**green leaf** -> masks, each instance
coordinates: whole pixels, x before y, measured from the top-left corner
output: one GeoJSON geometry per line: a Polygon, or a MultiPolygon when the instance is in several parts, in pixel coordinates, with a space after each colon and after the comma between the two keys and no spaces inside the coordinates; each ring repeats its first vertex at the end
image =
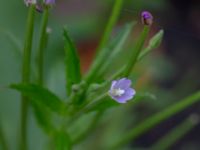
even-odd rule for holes
{"type": "Polygon", "coordinates": [[[55,133],[56,129],[54,125],[53,124],[52,113],[47,108],[42,106],[42,105],[39,104],[41,103],[32,103],[32,105],[34,112],[37,122],[42,129],[43,129],[43,131],[49,135],[53,135],[55,133]]]}
{"type": "Polygon", "coordinates": [[[136,22],[130,22],[132,23],[127,23],[120,32],[114,40],[110,43],[109,47],[113,48],[109,51],[111,52],[110,56],[107,56],[107,61],[105,61],[102,67],[99,72],[100,72],[99,75],[100,76],[106,72],[109,66],[116,57],[119,56],[120,53],[123,47],[129,36],[131,32],[133,27],[135,26],[136,22]]]}
{"type": "Polygon", "coordinates": [[[42,105],[42,106],[46,106],[48,108],[52,111],[60,114],[64,114],[64,111],[66,111],[65,104],[54,94],[47,89],[44,88],[38,85],[30,84],[14,84],[10,86],[10,87],[19,91],[24,95],[30,98],[30,101],[34,103],[38,103],[42,105]]]}
{"type": "Polygon", "coordinates": [[[161,29],[158,33],[151,38],[148,45],[140,54],[138,58],[138,62],[140,60],[145,56],[151,51],[159,46],[162,40],[164,33],[163,29],[162,31],[161,29]]]}
{"type": "Polygon", "coordinates": [[[91,83],[98,75],[98,77],[106,71],[107,67],[108,67],[115,56],[118,55],[127,39],[129,34],[130,34],[132,28],[135,24],[135,22],[133,22],[125,25],[125,28],[124,26],[121,32],[120,31],[116,38],[109,43],[100,51],[99,51],[98,55],[95,59],[90,69],[86,78],[87,83],[91,83]]]}
{"type": "Polygon", "coordinates": [[[55,149],[58,150],[71,150],[72,148],[71,144],[71,140],[69,136],[65,131],[61,130],[62,131],[58,131],[55,137],[55,149]]]}
{"type": "Polygon", "coordinates": [[[143,30],[140,34],[137,40],[135,45],[134,46],[132,50],[131,57],[128,62],[124,71],[122,75],[126,77],[128,77],[130,74],[132,70],[132,69],[135,65],[137,61],[139,55],[143,47],[145,41],[148,35],[150,28],[149,26],[144,26],[143,30]]]}
{"type": "Polygon", "coordinates": [[[101,40],[98,49],[97,47],[97,52],[99,52],[99,50],[100,50],[105,47],[105,46],[109,40],[109,38],[116,23],[118,18],[119,18],[120,12],[123,6],[123,2],[125,1],[121,0],[115,0],[113,6],[111,15],[106,26],[106,28],[104,32],[103,36],[101,40]]]}
{"type": "Polygon", "coordinates": [[[70,94],[71,92],[72,85],[75,84],[79,83],[81,80],[80,63],[79,58],[77,54],[76,49],[71,39],[70,38],[68,33],[67,30],[64,29],[64,46],[66,58],[66,80],[67,84],[66,82],[67,93],[70,94]]]}

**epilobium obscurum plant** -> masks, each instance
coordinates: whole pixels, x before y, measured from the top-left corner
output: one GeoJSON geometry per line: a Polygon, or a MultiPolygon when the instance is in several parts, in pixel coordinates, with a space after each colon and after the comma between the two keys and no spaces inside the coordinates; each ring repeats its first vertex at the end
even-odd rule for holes
{"type": "MultiPolygon", "coordinates": [[[[112,60],[116,59],[120,60],[120,55],[124,48],[125,43],[128,39],[131,32],[136,23],[135,21],[124,25],[116,37],[111,38],[112,31],[115,26],[120,14],[121,9],[123,4],[123,0],[118,0],[114,1],[113,9],[104,33],[97,50],[97,54],[87,74],[82,74],[80,70],[80,63],[76,48],[66,28],[64,28],[63,34],[64,42],[63,49],[65,53],[66,92],[67,98],[63,99],[59,97],[48,89],[44,80],[44,60],[45,52],[48,51],[47,46],[49,33],[47,32],[49,28],[48,23],[50,8],[55,5],[55,0],[43,0],[39,11],[42,12],[41,17],[41,22],[39,34],[37,38],[37,53],[36,64],[31,64],[32,53],[33,33],[35,28],[35,14],[39,7],[39,1],[33,0],[25,0],[25,3],[29,10],[27,20],[22,65],[22,81],[18,84],[12,84],[10,87],[21,92],[21,113],[19,150],[29,150],[28,140],[27,142],[28,128],[29,108],[31,107],[38,124],[44,132],[49,137],[50,149],[61,150],[67,150],[74,149],[90,135],[95,134],[94,130],[103,119],[105,121],[108,113],[115,114],[114,110],[118,107],[123,108],[134,105],[145,97],[152,98],[147,94],[143,94],[138,90],[133,88],[137,79],[132,77],[135,65],[140,61],[152,50],[158,47],[163,36],[163,30],[161,30],[151,38],[147,46],[143,46],[149,35],[149,32],[153,23],[153,17],[150,12],[145,11],[140,14],[142,22],[139,22],[143,29],[135,40],[134,45],[129,46],[129,56],[126,61],[122,60],[119,67],[116,72],[108,73],[108,70],[115,64],[112,60]],[[32,75],[32,66],[37,66],[36,73],[36,77],[32,75]]],[[[101,128],[102,137],[107,140],[99,140],[91,149],[98,149],[113,150],[120,149],[127,144],[164,120],[196,102],[200,99],[200,94],[199,92],[183,100],[148,118],[128,131],[125,131],[115,138],[103,135],[105,128],[101,128]]],[[[92,146],[93,142],[90,141],[88,145],[92,146]]],[[[128,115],[124,119],[130,120],[128,115]]],[[[107,127],[109,122],[105,122],[107,127]]]]}

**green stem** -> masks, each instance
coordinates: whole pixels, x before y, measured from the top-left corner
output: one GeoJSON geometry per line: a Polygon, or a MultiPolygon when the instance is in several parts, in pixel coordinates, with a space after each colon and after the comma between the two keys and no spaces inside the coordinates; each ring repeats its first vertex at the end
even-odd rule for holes
{"type": "Polygon", "coordinates": [[[76,120],[81,116],[86,113],[88,113],[88,112],[91,108],[95,106],[103,99],[109,95],[106,93],[105,93],[101,95],[92,101],[89,101],[82,106],[79,110],[75,110],[77,111],[73,113],[71,117],[67,122],[67,124],[71,123],[70,124],[76,120]]]}
{"type": "Polygon", "coordinates": [[[38,84],[43,85],[43,74],[44,58],[44,52],[46,44],[47,36],[46,30],[48,21],[49,9],[47,8],[49,7],[45,8],[43,15],[41,27],[40,36],[38,51],[38,84]]]}
{"type": "Polygon", "coordinates": [[[137,61],[139,55],[143,47],[145,41],[149,32],[150,28],[149,26],[144,26],[144,28],[138,39],[138,41],[136,41],[136,43],[133,49],[133,54],[132,52],[131,58],[126,67],[123,73],[123,76],[128,77],[130,74],[132,69],[135,65],[137,61]]]}
{"type": "Polygon", "coordinates": [[[8,150],[8,145],[5,138],[1,125],[0,123],[0,143],[2,146],[3,150],[8,150]]]}
{"type": "Polygon", "coordinates": [[[104,48],[108,41],[112,31],[119,17],[121,9],[123,4],[123,0],[115,0],[115,3],[113,8],[112,13],[109,19],[108,23],[104,32],[104,34],[102,38],[98,48],[97,47],[97,52],[103,48],[104,48]]]}
{"type": "Polygon", "coordinates": [[[77,144],[78,143],[82,140],[85,139],[89,134],[90,136],[90,133],[96,126],[99,120],[102,115],[103,112],[99,111],[101,112],[97,112],[90,124],[88,128],[85,130],[87,131],[85,131],[78,136],[73,142],[73,144],[77,144]]]}
{"type": "MultiPolygon", "coordinates": [[[[27,24],[26,34],[25,39],[24,51],[23,56],[22,76],[22,83],[24,83],[25,84],[30,82],[30,71],[31,65],[30,67],[31,59],[32,39],[33,35],[34,23],[35,9],[35,5],[31,5],[29,9],[27,24]]],[[[27,99],[29,99],[23,95],[22,96],[21,113],[21,135],[20,133],[21,139],[20,146],[20,150],[26,150],[27,148],[27,121],[28,107],[28,103],[27,99]]]]}
{"type": "Polygon", "coordinates": [[[85,93],[87,92],[90,82],[91,83],[100,67],[102,63],[102,61],[104,61],[109,53],[109,49],[105,48],[105,46],[107,43],[111,34],[112,30],[116,23],[120,13],[122,7],[123,1],[124,0],[116,0],[112,11],[111,17],[110,17],[107,25],[103,36],[98,48],[97,49],[97,53],[95,62],[94,62],[89,71],[85,79],[86,83],[85,89],[77,95],[75,95],[72,101],[74,101],[74,103],[80,104],[84,101],[85,97],[85,93]]]}
{"type": "Polygon", "coordinates": [[[197,125],[199,121],[198,121],[199,118],[196,119],[198,120],[194,120],[198,116],[194,116],[194,117],[193,119],[193,115],[192,115],[186,119],[179,125],[173,129],[160,139],[159,138],[158,142],[151,147],[151,150],[165,150],[170,149],[171,146],[177,141],[190,131],[197,125]]]}
{"type": "Polygon", "coordinates": [[[150,129],[157,125],[161,122],[176,114],[181,111],[195,103],[199,101],[200,101],[200,92],[198,92],[194,94],[171,106],[147,119],[141,123],[133,129],[123,137],[114,145],[109,149],[115,149],[119,148],[125,144],[126,144],[131,140],[133,141],[142,134],[146,132],[150,129]]]}
{"type": "Polygon", "coordinates": [[[116,23],[120,13],[122,7],[123,1],[124,0],[116,0],[113,8],[112,13],[109,19],[108,23],[104,32],[104,34],[98,48],[97,47],[97,52],[95,61],[92,65],[87,75],[86,79],[85,79],[88,84],[92,81],[95,76],[101,65],[105,60],[109,54],[110,53],[110,49],[106,48],[105,47],[108,41],[112,31],[116,23]]]}

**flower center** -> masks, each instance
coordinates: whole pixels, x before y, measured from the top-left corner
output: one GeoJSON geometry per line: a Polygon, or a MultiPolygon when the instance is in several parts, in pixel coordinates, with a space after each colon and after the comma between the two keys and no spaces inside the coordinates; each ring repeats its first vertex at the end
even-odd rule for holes
{"type": "Polygon", "coordinates": [[[112,89],[111,94],[114,96],[122,96],[125,92],[126,91],[119,88],[117,89],[112,89]]]}

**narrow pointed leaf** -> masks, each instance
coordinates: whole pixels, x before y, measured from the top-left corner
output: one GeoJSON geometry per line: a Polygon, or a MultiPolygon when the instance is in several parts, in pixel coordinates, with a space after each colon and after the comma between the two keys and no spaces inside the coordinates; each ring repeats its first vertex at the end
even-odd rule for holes
{"type": "Polygon", "coordinates": [[[107,61],[105,61],[101,69],[100,68],[100,73],[99,73],[100,75],[104,74],[107,70],[109,66],[116,57],[120,55],[119,54],[123,49],[123,47],[129,36],[131,32],[133,27],[135,26],[136,22],[130,22],[132,23],[127,23],[122,29],[115,39],[111,42],[109,47],[113,48],[111,49],[110,50],[110,54],[109,58],[107,55],[107,61]]]}
{"type": "Polygon", "coordinates": [[[116,37],[110,42],[98,53],[98,57],[96,57],[90,69],[86,78],[87,83],[91,83],[98,75],[98,77],[100,76],[105,72],[107,68],[115,57],[118,55],[127,39],[129,34],[130,34],[132,28],[135,24],[137,22],[133,22],[125,25],[116,37]]]}
{"type": "Polygon", "coordinates": [[[66,62],[66,85],[68,96],[71,92],[71,89],[73,84],[76,84],[80,82],[81,80],[80,63],[78,55],[76,51],[76,49],[71,39],[70,38],[68,33],[67,30],[64,29],[64,46],[66,58],[65,64],[66,62]]]}
{"type": "Polygon", "coordinates": [[[10,86],[10,87],[19,91],[24,95],[30,98],[30,101],[34,103],[39,103],[39,104],[48,108],[52,111],[61,114],[63,114],[66,110],[64,102],[61,101],[57,96],[47,89],[42,87],[38,85],[30,84],[14,84],[10,86]]]}

